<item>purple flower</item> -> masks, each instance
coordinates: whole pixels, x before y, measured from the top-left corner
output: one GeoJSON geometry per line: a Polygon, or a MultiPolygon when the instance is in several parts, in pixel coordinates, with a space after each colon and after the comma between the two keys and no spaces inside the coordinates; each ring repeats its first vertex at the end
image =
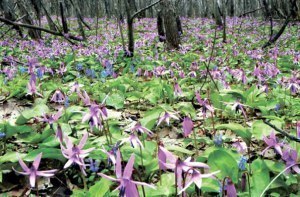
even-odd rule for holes
{"type": "Polygon", "coordinates": [[[59,90],[56,90],[53,95],[50,101],[53,102],[60,103],[64,103],[65,99],[65,97],[63,93],[59,90]]]}
{"type": "Polygon", "coordinates": [[[36,78],[35,74],[31,74],[31,77],[29,83],[27,85],[28,92],[27,95],[37,95],[41,97],[44,97],[39,93],[37,91],[36,82],[36,78]]]}
{"type": "Polygon", "coordinates": [[[300,174],[300,169],[298,165],[296,165],[298,162],[298,154],[296,150],[292,149],[288,149],[283,152],[282,158],[286,163],[286,167],[292,166],[291,168],[298,174],[300,174]]]}
{"type": "Polygon", "coordinates": [[[40,153],[34,160],[31,167],[29,168],[20,157],[19,159],[19,163],[23,170],[23,172],[20,172],[16,170],[13,168],[13,169],[16,173],[29,176],[29,180],[30,184],[31,187],[35,187],[36,183],[36,180],[38,176],[49,177],[54,176],[54,173],[58,170],[54,169],[52,170],[38,171],[38,170],[42,156],[42,153],[40,153]]]}
{"type": "Polygon", "coordinates": [[[189,117],[185,117],[182,124],[183,129],[183,133],[184,137],[188,137],[192,132],[194,127],[193,122],[189,117]]]}
{"type": "Polygon", "coordinates": [[[132,132],[128,138],[124,138],[121,142],[120,145],[124,144],[126,142],[130,142],[131,146],[134,148],[138,146],[141,146],[139,147],[144,148],[143,145],[137,136],[135,136],[132,132]]]}
{"type": "Polygon", "coordinates": [[[237,100],[233,105],[231,109],[236,112],[241,111],[245,119],[246,120],[247,120],[247,116],[246,112],[244,108],[245,105],[242,104],[237,100]]]}
{"type": "Polygon", "coordinates": [[[92,104],[90,107],[90,112],[85,114],[82,120],[82,122],[88,121],[92,130],[93,127],[99,128],[99,127],[101,128],[102,126],[100,118],[100,109],[99,105],[95,104],[92,104]]]}
{"type": "Polygon", "coordinates": [[[179,96],[182,95],[182,90],[177,82],[175,82],[174,87],[174,94],[175,96],[179,96]]]}
{"type": "Polygon", "coordinates": [[[91,101],[90,97],[89,96],[86,91],[83,91],[83,94],[79,93],[78,94],[78,95],[84,104],[86,106],[90,106],[92,104],[91,101]]]}
{"type": "Polygon", "coordinates": [[[264,155],[265,152],[272,147],[276,150],[276,152],[282,156],[283,156],[282,150],[281,148],[283,145],[283,143],[281,143],[277,142],[276,135],[275,137],[275,133],[276,132],[272,131],[268,139],[265,135],[263,138],[263,139],[268,146],[263,150],[261,154],[264,155]]]}
{"type": "Polygon", "coordinates": [[[237,197],[237,194],[236,189],[234,185],[234,184],[230,178],[227,178],[227,186],[226,184],[227,197],[237,197]]]}
{"type": "Polygon", "coordinates": [[[56,133],[55,137],[58,138],[59,142],[62,143],[63,141],[63,132],[61,128],[60,124],[58,124],[56,133]]]}
{"type": "Polygon", "coordinates": [[[60,118],[62,114],[63,108],[60,108],[56,114],[46,115],[48,114],[43,114],[43,118],[42,121],[46,123],[50,124],[51,129],[54,122],[55,123],[60,118]]]}
{"type": "Polygon", "coordinates": [[[137,189],[137,185],[141,185],[150,187],[151,188],[155,189],[155,187],[149,184],[142,182],[133,181],[131,176],[132,176],[134,162],[135,158],[134,154],[133,153],[127,163],[126,167],[125,167],[123,172],[122,168],[121,159],[121,154],[119,150],[118,150],[116,154],[117,155],[115,172],[116,174],[116,178],[111,177],[106,175],[102,173],[98,173],[100,176],[109,180],[114,181],[119,183],[119,187],[115,188],[120,190],[120,192],[119,196],[122,197],[128,197],[130,196],[135,197],[139,197],[139,194],[137,189]]]}
{"type": "Polygon", "coordinates": [[[67,168],[73,164],[78,164],[83,174],[86,175],[85,171],[86,167],[85,163],[84,162],[84,158],[88,156],[90,152],[94,150],[96,148],[90,148],[86,150],[83,150],[84,145],[85,145],[88,138],[88,133],[85,133],[80,141],[78,145],[73,144],[70,139],[66,136],[65,139],[66,147],[63,146],[62,143],[60,144],[62,153],[64,157],[68,159],[67,163],[64,166],[64,168],[67,168]]]}
{"type": "Polygon", "coordinates": [[[78,82],[75,82],[72,86],[70,90],[72,94],[73,92],[74,94],[74,92],[78,94],[80,94],[80,87],[78,82]]]}
{"type": "Polygon", "coordinates": [[[211,112],[212,113],[214,113],[214,108],[210,105],[208,100],[207,98],[203,99],[201,99],[201,97],[198,91],[197,93],[196,91],[195,96],[196,94],[196,98],[198,102],[202,108],[202,112],[204,117],[206,117],[206,114],[207,110],[211,112]]]}
{"type": "Polygon", "coordinates": [[[64,74],[67,70],[66,66],[65,66],[63,62],[62,64],[61,62],[60,67],[57,71],[58,74],[62,76],[64,75],[64,74]]]}
{"type": "Polygon", "coordinates": [[[166,149],[161,145],[159,146],[158,147],[158,155],[159,167],[161,170],[165,170],[167,169],[166,164],[170,163],[171,164],[175,164],[177,160],[177,156],[174,155],[166,149]]]}
{"type": "Polygon", "coordinates": [[[180,119],[172,113],[168,112],[165,112],[164,115],[159,118],[157,125],[158,127],[164,120],[167,124],[168,126],[170,122],[170,118],[172,118],[178,120],[180,119]]]}
{"type": "Polygon", "coordinates": [[[142,126],[140,122],[138,122],[138,124],[137,122],[133,128],[131,128],[131,131],[135,131],[139,133],[145,133],[149,136],[151,136],[149,137],[153,136],[153,132],[148,129],[147,128],[142,126]]]}
{"type": "Polygon", "coordinates": [[[115,155],[114,150],[107,151],[102,145],[102,149],[99,149],[106,154],[108,158],[108,163],[113,163],[111,164],[116,165],[116,159],[115,155]]]}
{"type": "Polygon", "coordinates": [[[178,195],[185,191],[188,187],[190,187],[192,183],[196,183],[195,184],[199,189],[201,189],[202,183],[202,178],[207,178],[211,177],[214,178],[214,175],[220,172],[218,171],[212,173],[206,174],[201,174],[198,170],[192,169],[187,172],[188,173],[186,179],[186,184],[185,184],[183,189],[179,191],[178,195]]]}
{"type": "Polygon", "coordinates": [[[233,147],[237,149],[237,153],[238,152],[241,154],[245,154],[247,150],[247,146],[245,142],[241,141],[237,141],[233,143],[232,146],[233,147]]]}

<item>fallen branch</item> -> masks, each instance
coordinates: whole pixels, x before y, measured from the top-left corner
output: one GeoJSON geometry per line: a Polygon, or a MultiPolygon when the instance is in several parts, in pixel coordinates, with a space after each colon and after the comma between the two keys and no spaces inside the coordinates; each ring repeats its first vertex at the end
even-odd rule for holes
{"type": "Polygon", "coordinates": [[[265,7],[259,7],[261,8],[257,8],[257,9],[246,12],[240,15],[239,16],[239,17],[243,17],[244,16],[255,12],[260,10],[264,8],[265,7]]]}
{"type": "Polygon", "coordinates": [[[300,138],[298,138],[294,136],[289,134],[285,131],[282,130],[278,128],[274,125],[269,122],[271,121],[263,120],[263,122],[272,128],[276,131],[280,133],[284,136],[288,138],[293,141],[300,143],[300,138]]]}
{"type": "Polygon", "coordinates": [[[39,30],[53,35],[63,37],[67,39],[70,39],[78,41],[82,41],[84,40],[75,36],[71,35],[66,36],[66,35],[60,32],[53,31],[51,30],[36,26],[22,23],[14,22],[10,20],[6,19],[2,17],[0,17],[0,21],[5,23],[9,25],[13,25],[26,28],[31,29],[39,30]]]}
{"type": "Polygon", "coordinates": [[[164,0],[159,0],[141,9],[136,12],[131,16],[131,20],[132,20],[140,13],[147,10],[148,9],[154,6],[164,0]]]}
{"type": "Polygon", "coordinates": [[[283,25],[279,31],[276,35],[272,35],[272,36],[269,40],[269,41],[264,44],[262,48],[264,49],[265,48],[269,46],[270,46],[276,42],[283,33],[285,30],[290,21],[290,17],[288,17],[285,21],[283,25]]]}

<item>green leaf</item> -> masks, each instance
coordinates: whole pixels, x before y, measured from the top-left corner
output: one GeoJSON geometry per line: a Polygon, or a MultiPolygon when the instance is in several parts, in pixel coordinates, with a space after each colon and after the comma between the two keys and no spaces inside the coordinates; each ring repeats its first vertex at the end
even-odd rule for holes
{"type": "MultiPolygon", "coordinates": [[[[262,139],[264,135],[265,136],[269,136],[273,129],[269,126],[265,124],[262,120],[258,120],[254,122],[253,121],[252,128],[252,132],[253,136],[257,138],[258,139],[262,139]]],[[[282,121],[276,120],[271,120],[270,123],[271,123],[277,127],[280,128],[282,128],[282,121]]]]}
{"type": "Polygon", "coordinates": [[[145,191],[147,195],[147,196],[152,197],[161,197],[161,196],[165,197],[174,196],[175,192],[175,177],[173,173],[166,173],[161,175],[161,181],[158,182],[157,185],[156,189],[152,189],[148,187],[145,187],[145,191]]]}
{"type": "Polygon", "coordinates": [[[32,109],[24,110],[18,118],[17,117],[16,124],[21,125],[27,123],[31,118],[41,116],[45,113],[48,113],[49,111],[49,109],[47,105],[43,104],[40,104],[36,106],[32,109]]]}
{"type": "Polygon", "coordinates": [[[229,177],[231,178],[234,183],[237,183],[238,181],[238,167],[237,162],[227,151],[223,150],[216,150],[209,155],[208,160],[208,164],[211,168],[211,172],[213,172],[219,170],[220,170],[220,173],[216,174],[220,179],[223,179],[228,176],[229,177]]]}
{"type": "Polygon", "coordinates": [[[194,154],[194,152],[178,146],[173,145],[175,146],[167,146],[166,149],[170,151],[173,151],[182,153],[190,155],[194,154]]]}
{"type": "Polygon", "coordinates": [[[56,159],[64,163],[66,160],[64,156],[62,154],[60,149],[54,148],[41,148],[32,151],[28,153],[26,157],[23,159],[26,161],[33,161],[36,157],[38,154],[43,153],[42,158],[52,159],[56,159]]]}
{"type": "Polygon", "coordinates": [[[226,129],[230,130],[236,134],[237,135],[243,138],[244,141],[248,144],[250,143],[252,134],[251,133],[248,129],[239,124],[235,123],[227,123],[229,124],[224,124],[218,125],[217,124],[216,129],[220,130],[221,129],[226,129]]]}
{"type": "Polygon", "coordinates": [[[195,118],[196,116],[196,111],[192,104],[189,102],[181,102],[177,104],[176,104],[174,108],[178,111],[179,111],[185,115],[186,116],[192,116],[190,117],[195,118]]]}
{"type": "Polygon", "coordinates": [[[92,186],[90,187],[89,192],[92,195],[90,196],[97,197],[103,197],[109,190],[112,183],[112,182],[104,178],[101,179],[101,180],[96,183],[92,186]]]}
{"type": "Polygon", "coordinates": [[[142,125],[143,125],[149,129],[152,129],[154,126],[161,113],[163,112],[163,109],[159,107],[157,108],[156,108],[150,111],[146,112],[146,113],[140,121],[142,125]]]}
{"type": "Polygon", "coordinates": [[[251,168],[253,172],[252,174],[251,183],[251,190],[252,196],[260,196],[260,195],[265,188],[270,182],[269,172],[268,168],[265,164],[263,160],[259,159],[257,159],[251,164],[251,168]]]}
{"type": "Polygon", "coordinates": [[[18,156],[21,158],[25,156],[27,154],[23,154],[14,152],[7,152],[6,154],[0,157],[0,163],[11,162],[17,162],[18,160],[18,156]]]}
{"type": "Polygon", "coordinates": [[[108,96],[107,101],[106,99],[106,104],[109,106],[111,106],[115,108],[116,109],[120,109],[124,107],[124,103],[125,99],[123,94],[118,92],[119,93],[114,93],[108,96]]]}

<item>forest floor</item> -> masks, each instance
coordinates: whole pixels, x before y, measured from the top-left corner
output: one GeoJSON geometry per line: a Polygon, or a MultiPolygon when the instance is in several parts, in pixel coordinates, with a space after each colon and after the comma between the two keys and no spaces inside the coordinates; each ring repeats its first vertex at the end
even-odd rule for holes
{"type": "MultiPolygon", "coordinates": [[[[12,31],[0,41],[0,138],[1,142],[0,171],[0,192],[7,196],[27,196],[31,195],[50,196],[117,196],[121,193],[144,196],[173,196],[177,193],[193,196],[234,196],[234,192],[241,196],[299,196],[300,178],[299,160],[300,122],[300,24],[295,22],[290,24],[277,43],[266,49],[261,48],[269,39],[269,23],[263,20],[247,18],[229,18],[227,22],[227,41],[223,42],[222,29],[216,29],[212,19],[190,19],[182,18],[183,34],[181,38],[181,49],[177,51],[166,51],[163,43],[159,42],[154,18],[135,20],[135,53],[133,58],[125,58],[121,38],[116,21],[100,18],[97,33],[95,20],[87,19],[93,30],[87,32],[88,41],[73,45],[62,38],[57,38],[44,34],[44,40],[36,41],[18,38],[12,31]],[[132,180],[143,182],[143,187],[132,180]],[[120,186],[116,191],[117,181],[120,186]]],[[[274,28],[279,30],[281,23],[276,21],[274,28]]],[[[71,31],[76,32],[77,28],[74,24],[71,31]]]]}

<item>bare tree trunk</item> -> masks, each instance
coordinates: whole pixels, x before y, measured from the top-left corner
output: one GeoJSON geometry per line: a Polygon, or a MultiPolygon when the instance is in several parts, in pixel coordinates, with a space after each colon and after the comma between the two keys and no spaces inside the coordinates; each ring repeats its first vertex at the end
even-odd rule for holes
{"type": "Polygon", "coordinates": [[[214,10],[214,14],[216,25],[220,27],[224,25],[223,24],[220,11],[220,7],[218,1],[219,0],[214,0],[213,8],[214,10]]]}
{"type": "MultiPolygon", "coordinates": [[[[34,25],[33,19],[30,16],[30,15],[27,10],[23,1],[18,1],[18,5],[21,15],[26,15],[23,19],[24,23],[31,25],[34,25]]],[[[28,35],[33,39],[41,39],[41,34],[40,30],[34,29],[29,29],[28,31],[28,35]]]]}
{"type": "Polygon", "coordinates": [[[64,14],[64,9],[63,4],[61,1],[59,4],[60,8],[61,20],[63,28],[63,31],[66,35],[69,31],[65,15],[64,14]]]}
{"type": "Polygon", "coordinates": [[[180,39],[177,26],[176,19],[176,15],[174,7],[171,1],[169,0],[165,0],[161,2],[162,8],[163,18],[166,36],[166,39],[167,49],[171,50],[172,49],[179,49],[180,45],[180,39]]]}
{"type": "Polygon", "coordinates": [[[159,40],[160,42],[164,42],[166,40],[165,38],[165,34],[163,22],[162,13],[163,12],[159,11],[157,17],[157,25],[159,40]]]}
{"type": "MultiPolygon", "coordinates": [[[[13,5],[10,3],[13,3],[9,0],[1,0],[0,3],[0,10],[3,10],[4,14],[4,17],[9,20],[13,21],[17,20],[16,19],[13,12],[13,5]]],[[[16,30],[21,38],[23,38],[23,34],[21,28],[19,26],[15,26],[14,24],[13,29],[15,29],[16,30]]]]}

